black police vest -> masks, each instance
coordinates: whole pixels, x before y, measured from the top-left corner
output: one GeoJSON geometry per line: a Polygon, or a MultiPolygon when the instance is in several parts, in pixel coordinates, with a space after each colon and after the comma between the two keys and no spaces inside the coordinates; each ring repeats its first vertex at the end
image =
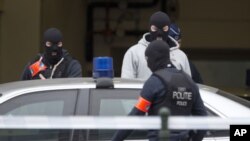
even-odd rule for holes
{"type": "MultiPolygon", "coordinates": [[[[64,58],[64,59],[56,68],[52,77],[53,78],[66,78],[68,76],[67,71],[69,65],[72,59],[72,57],[71,56],[67,56],[65,57],[64,58]]],[[[46,66],[48,67],[44,70],[43,70],[36,75],[31,78],[34,79],[40,79],[39,73],[40,74],[41,74],[47,79],[51,77],[53,69],[53,67],[50,68],[50,66],[46,66]]],[[[37,62],[39,60],[38,58],[37,62]]],[[[33,64],[35,62],[34,60],[33,64]]]]}
{"type": "Polygon", "coordinates": [[[167,68],[165,69],[159,70],[155,72],[154,73],[153,75],[157,76],[162,82],[164,85],[166,93],[162,100],[158,103],[157,104],[153,104],[148,113],[150,115],[158,115],[158,111],[163,107],[166,107],[170,109],[171,115],[191,115],[191,112],[194,99],[195,92],[193,86],[194,84],[189,76],[188,76],[182,71],[172,68],[167,68]]]}

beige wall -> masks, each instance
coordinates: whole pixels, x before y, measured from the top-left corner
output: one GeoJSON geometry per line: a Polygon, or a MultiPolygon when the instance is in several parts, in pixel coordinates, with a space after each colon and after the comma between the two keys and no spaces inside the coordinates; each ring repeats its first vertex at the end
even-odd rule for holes
{"type": "Polygon", "coordinates": [[[28,60],[30,60],[32,55],[36,54],[38,51],[40,27],[40,0],[4,0],[3,11],[1,15],[1,27],[0,31],[1,31],[0,35],[1,39],[0,48],[0,64],[1,68],[0,73],[0,82],[7,82],[11,81],[18,80],[23,69],[28,60]]]}

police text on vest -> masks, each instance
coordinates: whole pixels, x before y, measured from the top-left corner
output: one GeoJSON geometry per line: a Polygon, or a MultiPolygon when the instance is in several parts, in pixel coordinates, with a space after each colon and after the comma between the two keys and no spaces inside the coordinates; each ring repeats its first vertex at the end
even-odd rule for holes
{"type": "Polygon", "coordinates": [[[188,101],[192,100],[192,92],[187,91],[186,88],[182,87],[179,87],[177,91],[173,91],[172,95],[172,99],[175,100],[176,100],[176,105],[181,106],[186,106],[188,105],[188,101]]]}

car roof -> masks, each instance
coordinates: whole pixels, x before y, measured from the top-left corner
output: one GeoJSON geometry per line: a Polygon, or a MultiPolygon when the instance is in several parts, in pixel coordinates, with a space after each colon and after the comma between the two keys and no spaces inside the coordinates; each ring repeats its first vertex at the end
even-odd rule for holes
{"type": "MultiPolygon", "coordinates": [[[[83,78],[62,78],[54,79],[38,80],[34,80],[18,81],[1,84],[0,85],[0,93],[1,95],[5,95],[10,93],[22,90],[33,89],[35,88],[51,90],[61,89],[65,89],[84,88],[96,88],[96,83],[95,79],[89,77],[85,77],[83,78]]],[[[114,88],[142,88],[142,86],[144,82],[143,80],[131,79],[113,78],[115,79],[112,79],[114,84],[114,88]]]]}

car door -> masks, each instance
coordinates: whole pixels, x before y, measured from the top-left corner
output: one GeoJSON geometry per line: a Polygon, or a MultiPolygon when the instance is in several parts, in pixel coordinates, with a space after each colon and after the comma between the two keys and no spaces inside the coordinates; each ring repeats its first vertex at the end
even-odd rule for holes
{"type": "MultiPolygon", "coordinates": [[[[139,95],[141,90],[139,89],[131,89],[127,88],[129,89],[91,89],[90,92],[90,115],[111,116],[118,115],[120,116],[127,115],[131,110],[137,101],[137,99],[139,95]]],[[[113,134],[114,134],[114,130],[91,130],[87,136],[90,141],[95,140],[110,140],[113,134]]],[[[127,139],[128,140],[138,140],[142,141],[147,140],[147,130],[141,131],[136,130],[127,139]]],[[[208,131],[203,140],[206,141],[215,141],[215,137],[216,138],[220,140],[218,137],[219,137],[225,134],[225,131],[208,131]]],[[[218,116],[212,111],[208,108],[207,109],[210,117],[211,116],[218,116]]]]}
{"type": "MultiPolygon", "coordinates": [[[[139,89],[125,88],[127,89],[90,89],[89,92],[89,96],[84,98],[79,98],[82,99],[87,99],[89,104],[89,112],[84,111],[86,112],[83,113],[88,113],[89,115],[100,116],[116,116],[116,115],[120,116],[127,115],[131,110],[137,101],[137,99],[139,95],[141,90],[139,89]]],[[[82,131],[81,130],[82,134],[79,134],[80,132],[81,131],[75,133],[79,133],[74,135],[75,136],[83,136],[86,141],[106,140],[110,140],[113,134],[114,134],[114,130],[92,130],[88,131],[84,130],[86,131],[82,131]]],[[[208,131],[206,135],[203,140],[206,141],[225,140],[229,140],[223,136],[229,131],[224,131],[218,130],[220,131],[208,131]]],[[[134,140],[146,141],[147,131],[143,130],[145,131],[135,131],[132,135],[131,134],[127,140],[134,140]]],[[[207,108],[210,117],[211,116],[218,116],[216,113],[211,110],[212,109],[207,108]]],[[[74,141],[80,141],[82,140],[78,138],[74,138],[74,141]]],[[[80,109],[82,108],[77,108],[80,109]]]]}
{"type": "MultiPolygon", "coordinates": [[[[45,91],[47,90],[33,92],[20,95],[14,97],[0,104],[0,115],[13,116],[67,116],[75,114],[75,108],[78,90],[76,89],[72,89],[70,90],[55,90],[45,91]]],[[[58,141],[69,140],[71,135],[71,131],[67,130],[62,131],[56,130],[0,130],[0,140],[3,141],[58,141]]]]}
{"type": "MultiPolygon", "coordinates": [[[[135,89],[127,88],[129,89],[124,89],[120,88],[122,89],[91,89],[90,92],[90,115],[107,116],[124,116],[128,114],[134,106],[136,102],[141,90],[139,89],[135,89]]],[[[96,140],[110,140],[115,131],[116,130],[91,130],[88,135],[88,137],[89,141],[96,140]]],[[[135,131],[130,135],[128,139],[131,140],[146,139],[147,134],[146,130],[142,131],[136,130],[138,131],[135,131]]]]}

